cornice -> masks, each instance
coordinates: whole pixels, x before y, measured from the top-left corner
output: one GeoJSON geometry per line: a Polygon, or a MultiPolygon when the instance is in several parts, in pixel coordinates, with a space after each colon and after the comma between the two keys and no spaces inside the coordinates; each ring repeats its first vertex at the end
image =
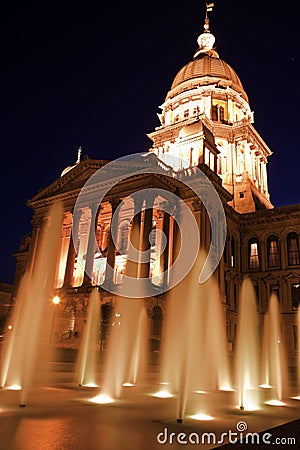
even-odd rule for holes
{"type": "Polygon", "coordinates": [[[299,227],[300,225],[300,204],[294,204],[296,205],[291,205],[279,207],[275,208],[252,212],[248,213],[240,214],[241,225],[245,228],[250,227],[254,225],[263,225],[269,223],[281,222],[282,224],[292,219],[299,220],[299,227]]]}

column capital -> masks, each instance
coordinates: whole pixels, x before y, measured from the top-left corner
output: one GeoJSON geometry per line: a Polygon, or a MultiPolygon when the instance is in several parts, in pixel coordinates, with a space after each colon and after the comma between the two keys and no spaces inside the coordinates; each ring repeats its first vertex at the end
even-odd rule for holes
{"type": "Polygon", "coordinates": [[[205,208],[203,204],[200,200],[196,200],[192,202],[193,211],[196,212],[201,212],[205,211],[205,208]]]}
{"type": "Polygon", "coordinates": [[[74,213],[75,206],[68,211],[71,213],[73,219],[80,219],[82,214],[83,214],[83,210],[81,209],[79,209],[77,208],[74,213]]]}
{"type": "Polygon", "coordinates": [[[131,193],[131,197],[133,201],[134,205],[134,210],[141,211],[144,201],[144,194],[138,191],[132,194],[131,193]]]}
{"type": "Polygon", "coordinates": [[[101,208],[101,203],[100,206],[98,202],[93,202],[88,206],[92,214],[92,216],[96,216],[97,214],[101,212],[102,206],[101,208]]]}
{"type": "Polygon", "coordinates": [[[156,197],[157,197],[157,194],[154,192],[150,192],[148,191],[145,198],[145,207],[148,208],[152,208],[156,197]]]}
{"type": "Polygon", "coordinates": [[[33,227],[34,228],[39,228],[41,226],[43,218],[41,217],[33,217],[32,221],[31,219],[31,223],[33,227]]]}
{"type": "Polygon", "coordinates": [[[122,201],[119,197],[115,196],[116,197],[112,197],[109,201],[109,202],[111,206],[111,207],[113,214],[121,202],[122,201]]]}

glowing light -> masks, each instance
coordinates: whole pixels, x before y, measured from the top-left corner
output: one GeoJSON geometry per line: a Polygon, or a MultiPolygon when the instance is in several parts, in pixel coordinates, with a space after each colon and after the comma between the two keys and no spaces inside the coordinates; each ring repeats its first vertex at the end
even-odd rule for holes
{"type": "Polygon", "coordinates": [[[228,391],[233,391],[233,388],[231,386],[227,385],[224,385],[220,387],[219,390],[222,391],[226,391],[230,392],[228,391]]]}
{"type": "Polygon", "coordinates": [[[211,416],[203,413],[199,413],[191,416],[190,416],[192,419],[200,421],[207,421],[212,420],[215,418],[211,416]]]}
{"type": "Polygon", "coordinates": [[[238,408],[241,409],[248,411],[255,411],[260,409],[257,398],[257,393],[256,389],[252,388],[248,389],[247,389],[242,392],[241,393],[240,406],[239,404],[238,408]]]}
{"type": "Polygon", "coordinates": [[[283,406],[287,405],[283,402],[277,399],[271,399],[273,400],[266,401],[265,404],[273,406],[283,406]]]}
{"type": "Polygon", "coordinates": [[[106,394],[100,394],[88,400],[91,401],[89,402],[100,404],[108,404],[113,402],[114,400],[106,394]]]}
{"type": "Polygon", "coordinates": [[[268,389],[272,387],[271,385],[264,383],[265,384],[261,384],[259,387],[264,389],[268,389]]]}
{"type": "Polygon", "coordinates": [[[153,396],[160,398],[169,398],[173,397],[173,395],[167,391],[166,390],[163,390],[159,391],[153,394],[153,396]]]}
{"type": "Polygon", "coordinates": [[[17,391],[22,389],[23,388],[19,385],[15,385],[17,384],[9,386],[5,389],[17,391]]]}
{"type": "Polygon", "coordinates": [[[123,386],[126,387],[131,387],[135,385],[129,382],[125,382],[124,384],[123,382],[123,386]]]}
{"type": "Polygon", "coordinates": [[[300,395],[299,396],[295,396],[291,398],[295,400],[300,400],[300,395]]]}
{"type": "Polygon", "coordinates": [[[8,330],[11,330],[13,328],[12,325],[8,325],[8,330]]]}
{"type": "Polygon", "coordinates": [[[197,390],[193,392],[196,392],[194,393],[201,394],[206,394],[209,392],[201,390],[197,390]]]}
{"type": "Polygon", "coordinates": [[[164,385],[169,385],[171,383],[166,382],[162,382],[159,384],[164,385]]]}
{"type": "Polygon", "coordinates": [[[60,302],[60,298],[57,294],[52,300],[53,304],[58,305],[60,302]]]}
{"type": "Polygon", "coordinates": [[[82,384],[83,387],[98,387],[98,385],[94,383],[85,383],[87,384],[82,384]]]}

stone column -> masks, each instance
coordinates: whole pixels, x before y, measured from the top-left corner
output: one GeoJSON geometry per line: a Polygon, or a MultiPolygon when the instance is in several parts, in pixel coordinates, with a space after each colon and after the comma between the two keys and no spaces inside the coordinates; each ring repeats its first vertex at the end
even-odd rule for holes
{"type": "Polygon", "coordinates": [[[150,271],[150,250],[151,246],[149,238],[152,230],[153,224],[153,209],[154,195],[147,194],[146,198],[144,214],[143,228],[143,232],[141,246],[141,251],[144,252],[149,251],[149,256],[146,257],[146,261],[140,264],[140,269],[139,278],[148,278],[150,271]]]}
{"type": "MultiPolygon", "coordinates": [[[[111,206],[111,215],[110,232],[108,241],[107,246],[108,250],[107,251],[107,259],[106,266],[105,279],[104,286],[109,283],[113,283],[114,268],[115,264],[116,251],[116,247],[112,237],[111,224],[112,226],[112,219],[115,213],[115,212],[121,201],[119,198],[116,197],[112,199],[109,202],[111,206]]],[[[118,217],[116,217],[117,221],[118,224],[118,217]]]]}
{"type": "Polygon", "coordinates": [[[82,210],[77,210],[75,216],[73,212],[72,228],[71,232],[68,252],[66,264],[66,269],[64,279],[63,287],[65,288],[69,288],[73,286],[74,278],[73,280],[74,270],[74,266],[76,254],[76,250],[73,239],[73,236],[77,237],[79,228],[80,219],[82,214],[82,210]]]}
{"type": "MultiPolygon", "coordinates": [[[[136,195],[133,197],[134,201],[134,216],[132,220],[130,235],[130,245],[134,247],[138,251],[140,247],[140,240],[141,222],[142,212],[141,212],[144,199],[142,195],[136,195]]],[[[138,271],[139,265],[138,261],[130,260],[133,256],[129,245],[129,249],[126,267],[126,275],[133,278],[138,278],[138,271]]]]}
{"type": "Polygon", "coordinates": [[[178,204],[177,204],[174,209],[173,220],[173,232],[172,253],[172,265],[175,262],[179,254],[181,246],[181,236],[180,229],[178,223],[180,223],[181,217],[180,205],[178,204]],[[177,220],[174,219],[176,218],[177,220]]]}
{"type": "Polygon", "coordinates": [[[38,243],[41,231],[42,223],[43,222],[41,217],[37,218],[38,217],[34,217],[32,221],[32,226],[33,226],[31,238],[29,246],[28,256],[27,259],[25,272],[32,273],[36,255],[38,243]]]}
{"type": "Polygon", "coordinates": [[[92,285],[92,276],[93,272],[94,260],[96,244],[96,240],[95,229],[98,217],[98,215],[101,211],[101,207],[98,208],[98,203],[93,203],[90,207],[91,213],[91,217],[89,233],[88,244],[86,256],[85,271],[84,276],[83,285],[92,285]]]}
{"type": "Polygon", "coordinates": [[[164,274],[163,281],[163,286],[164,286],[168,285],[169,281],[169,275],[168,271],[169,267],[169,255],[170,233],[170,217],[164,210],[163,217],[163,223],[162,230],[166,238],[166,246],[160,256],[160,264],[161,270],[164,274]]]}

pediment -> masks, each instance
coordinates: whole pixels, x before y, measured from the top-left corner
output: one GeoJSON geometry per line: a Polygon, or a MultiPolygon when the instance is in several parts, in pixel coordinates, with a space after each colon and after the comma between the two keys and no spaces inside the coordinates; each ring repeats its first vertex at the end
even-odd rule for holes
{"type": "MultiPolygon", "coordinates": [[[[111,161],[103,160],[95,160],[85,159],[64,175],[40,191],[32,198],[26,204],[35,209],[57,201],[66,201],[71,203],[75,202],[85,183],[89,180],[89,184],[84,187],[84,198],[87,203],[91,202],[95,193],[102,191],[104,196],[106,191],[111,196],[124,197],[142,189],[160,188],[172,192],[179,188],[181,198],[185,200],[192,198],[189,186],[193,189],[193,184],[199,186],[199,180],[196,172],[190,169],[184,169],[180,172],[176,172],[169,166],[164,163],[153,153],[146,153],[142,155],[137,154],[137,159],[123,159],[112,161],[113,164],[108,164],[111,161]],[[102,168],[100,181],[96,174],[102,168]],[[95,173],[96,177],[91,178],[95,173]],[[107,165],[107,171],[105,167],[107,165]]],[[[220,178],[207,167],[201,165],[200,169],[213,184],[221,197],[226,202],[230,194],[222,187],[220,178]]],[[[202,189],[206,190],[206,183],[204,183],[202,189]]]]}
{"type": "Polygon", "coordinates": [[[105,160],[94,160],[86,159],[69,171],[64,175],[59,178],[46,187],[42,189],[33,197],[27,201],[27,205],[32,207],[38,202],[44,201],[51,198],[58,197],[62,196],[67,193],[74,193],[75,196],[77,191],[78,192],[95,171],[99,169],[109,162],[105,160]]]}

